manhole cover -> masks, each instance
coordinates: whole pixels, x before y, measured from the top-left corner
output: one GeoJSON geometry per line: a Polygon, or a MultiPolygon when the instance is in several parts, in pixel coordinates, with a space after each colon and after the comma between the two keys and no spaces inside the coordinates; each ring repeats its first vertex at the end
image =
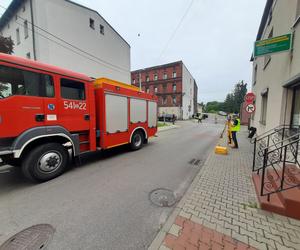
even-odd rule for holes
{"type": "Polygon", "coordinates": [[[150,195],[150,201],[154,204],[161,207],[171,207],[175,204],[177,200],[173,192],[173,191],[167,189],[161,188],[160,189],[156,189],[151,192],[150,195]]]}
{"type": "Polygon", "coordinates": [[[35,250],[46,249],[47,246],[51,240],[55,231],[55,230],[51,225],[45,224],[39,224],[41,225],[36,225],[26,229],[20,232],[13,236],[9,239],[2,245],[0,246],[0,250],[35,250]]]}

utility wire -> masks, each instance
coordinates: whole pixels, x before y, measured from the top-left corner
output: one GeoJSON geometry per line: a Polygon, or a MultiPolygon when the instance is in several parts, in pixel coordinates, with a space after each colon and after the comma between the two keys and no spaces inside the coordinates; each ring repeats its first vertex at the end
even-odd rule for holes
{"type": "MultiPolygon", "coordinates": [[[[60,41],[81,52],[95,59],[101,61],[99,62],[98,62],[80,54],[66,46],[59,43],[36,31],[33,31],[37,34],[43,37],[48,40],[53,42],[65,48],[92,61],[102,65],[111,66],[110,68],[113,69],[119,69],[118,71],[122,70],[124,72],[128,72],[128,70],[124,69],[123,68],[116,65],[110,63],[91,54],[68,42],[61,38],[42,28],[32,23],[26,19],[22,18],[21,16],[17,15],[17,17],[25,21],[32,25],[36,28],[55,38],[60,41]]],[[[0,4],[0,8],[4,9],[12,14],[14,14],[12,12],[8,10],[9,9],[5,7],[1,5],[0,4]]],[[[15,20],[16,23],[24,27],[24,25],[19,23],[15,20]]],[[[8,21],[11,19],[7,18],[5,19],[8,21]]],[[[29,30],[32,31],[32,29],[28,27],[29,30]]]]}
{"type": "Polygon", "coordinates": [[[194,2],[194,0],[191,0],[191,1],[188,7],[184,13],[178,24],[173,32],[170,37],[165,46],[161,52],[157,60],[158,63],[159,61],[167,49],[171,41],[172,41],[181,25],[189,12],[194,2]]]}

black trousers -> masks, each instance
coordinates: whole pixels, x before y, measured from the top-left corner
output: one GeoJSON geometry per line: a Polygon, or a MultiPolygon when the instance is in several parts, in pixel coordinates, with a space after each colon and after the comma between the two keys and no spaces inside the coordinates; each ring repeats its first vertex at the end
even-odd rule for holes
{"type": "Polygon", "coordinates": [[[234,144],[235,147],[238,148],[237,136],[237,132],[236,131],[232,131],[232,137],[234,144]]]}

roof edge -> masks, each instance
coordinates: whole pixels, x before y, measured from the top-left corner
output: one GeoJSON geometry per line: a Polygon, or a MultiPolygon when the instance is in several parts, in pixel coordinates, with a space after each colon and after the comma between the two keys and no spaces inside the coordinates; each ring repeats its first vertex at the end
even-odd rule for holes
{"type": "Polygon", "coordinates": [[[164,67],[171,66],[177,64],[184,64],[182,60],[178,60],[180,61],[177,61],[169,63],[159,65],[155,66],[151,66],[151,67],[144,68],[133,70],[132,69],[131,73],[136,73],[142,71],[152,70],[164,67]]]}
{"type": "MultiPolygon", "coordinates": [[[[3,14],[0,19],[0,29],[1,29],[7,24],[8,20],[9,19],[13,16],[15,12],[25,0],[12,0],[12,1],[3,14]]],[[[95,13],[102,18],[115,33],[131,48],[130,44],[114,29],[111,25],[103,16],[99,14],[99,12],[95,10],[80,4],[70,0],[63,0],[69,3],[85,9],[95,13]]]]}
{"type": "Polygon", "coordinates": [[[269,13],[273,5],[274,0],[267,0],[266,4],[261,21],[258,32],[256,39],[257,40],[261,40],[261,38],[267,22],[268,21],[269,13]]]}

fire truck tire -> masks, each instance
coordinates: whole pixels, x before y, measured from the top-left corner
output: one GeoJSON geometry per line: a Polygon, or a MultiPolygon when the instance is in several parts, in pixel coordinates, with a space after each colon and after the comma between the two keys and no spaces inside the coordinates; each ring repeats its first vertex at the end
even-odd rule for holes
{"type": "Polygon", "coordinates": [[[41,145],[31,150],[25,157],[22,164],[22,169],[24,176],[32,181],[39,182],[44,182],[52,179],[57,177],[63,173],[67,167],[69,158],[67,150],[59,143],[46,143],[48,144],[41,145]]]}
{"type": "Polygon", "coordinates": [[[141,131],[137,131],[133,134],[130,145],[131,149],[131,150],[135,151],[141,149],[143,147],[144,137],[143,133],[141,131]]]}

